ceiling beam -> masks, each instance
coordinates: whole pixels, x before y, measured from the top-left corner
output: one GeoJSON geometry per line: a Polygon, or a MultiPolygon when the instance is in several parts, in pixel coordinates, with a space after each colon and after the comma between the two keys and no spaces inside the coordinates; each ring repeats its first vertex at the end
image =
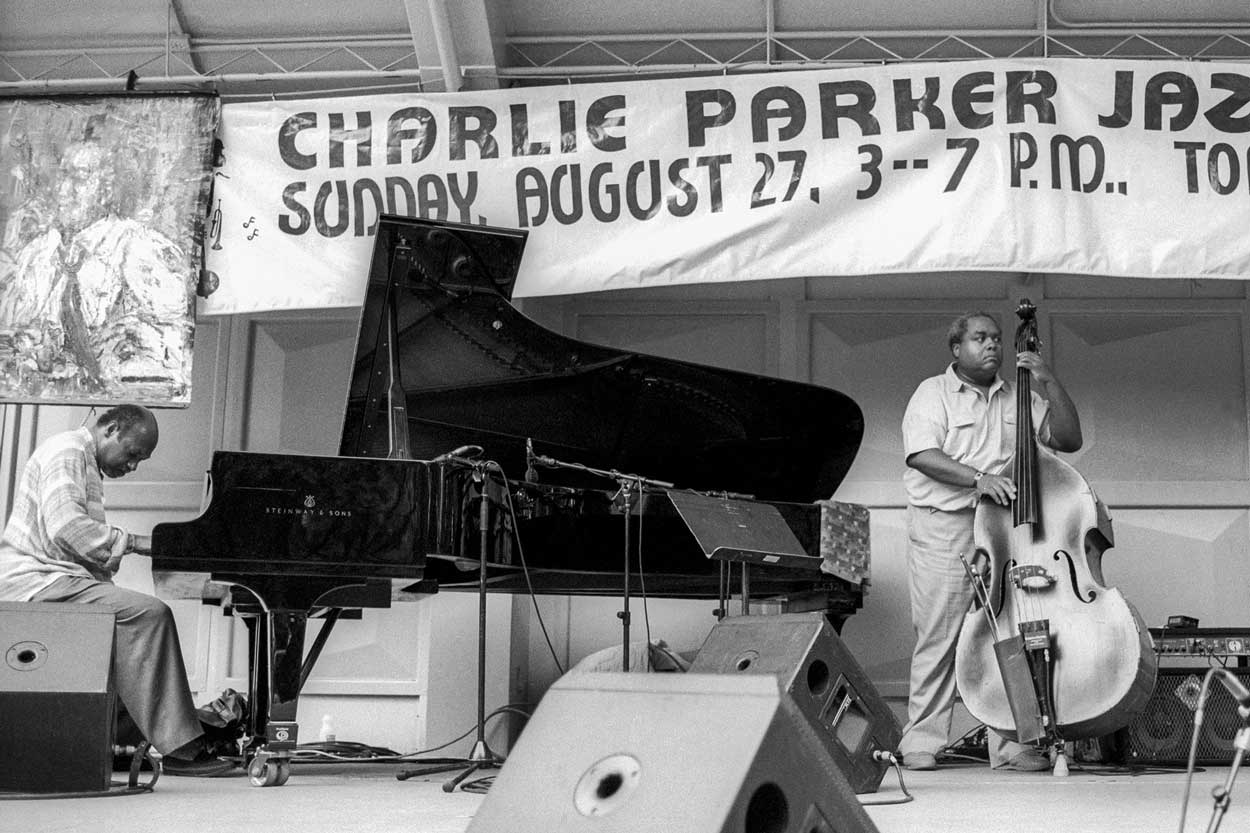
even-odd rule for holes
{"type": "Polygon", "coordinates": [[[425,71],[426,90],[439,88],[448,91],[497,87],[497,68],[496,43],[503,40],[495,36],[496,27],[492,11],[483,0],[404,0],[412,45],[420,67],[425,71]],[[439,85],[435,78],[442,79],[439,85]]]}
{"type": "Polygon", "coordinates": [[[403,0],[413,51],[427,87],[436,88],[435,78],[440,79],[443,90],[458,90],[462,84],[462,75],[445,4],[440,0],[403,0]],[[432,8],[436,2],[440,9],[432,8]]]}

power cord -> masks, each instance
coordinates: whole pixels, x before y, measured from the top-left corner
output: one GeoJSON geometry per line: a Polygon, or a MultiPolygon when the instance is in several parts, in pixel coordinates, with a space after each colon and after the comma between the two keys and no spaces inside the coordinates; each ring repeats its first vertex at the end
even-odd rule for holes
{"type": "Polygon", "coordinates": [[[941,749],[937,754],[943,757],[973,762],[988,762],[989,757],[988,746],[988,729],[984,723],[978,724],[958,738],[941,749]]]}
{"type": "MultiPolygon", "coordinates": [[[[439,746],[407,753],[399,753],[384,747],[377,747],[354,742],[340,741],[313,742],[297,745],[291,759],[305,763],[405,763],[420,762],[420,756],[439,751],[462,740],[475,732],[477,728],[476,722],[471,728],[439,746]]],[[[529,718],[531,713],[513,703],[498,708],[488,714],[486,720],[509,713],[529,718]]]]}
{"type": "MultiPolygon", "coordinates": [[[[536,617],[553,660],[560,675],[564,674],[565,670],[556,652],[540,610],[537,601],[524,551],[524,547],[519,530],[517,514],[513,500],[511,489],[507,488],[508,478],[502,466],[496,462],[495,467],[504,481],[504,491],[514,539],[526,584],[529,597],[536,617]]],[[[484,553],[479,555],[484,558],[484,553]]]]}
{"type": "Polygon", "coordinates": [[[892,752],[884,750],[875,750],[872,755],[874,761],[886,761],[893,767],[898,781],[899,787],[903,794],[903,798],[874,801],[866,801],[860,798],[861,806],[882,806],[908,803],[915,800],[913,795],[907,789],[904,782],[901,764],[901,757],[892,752]]]}
{"type": "Polygon", "coordinates": [[[0,800],[33,800],[62,799],[133,795],[152,791],[161,773],[159,758],[148,742],[144,741],[136,747],[114,748],[114,754],[123,753],[132,755],[128,778],[125,782],[112,780],[108,788],[97,791],[34,792],[0,792],[0,800]],[[139,778],[142,764],[146,760],[150,763],[151,771],[150,779],[145,783],[140,783],[139,778]]]}

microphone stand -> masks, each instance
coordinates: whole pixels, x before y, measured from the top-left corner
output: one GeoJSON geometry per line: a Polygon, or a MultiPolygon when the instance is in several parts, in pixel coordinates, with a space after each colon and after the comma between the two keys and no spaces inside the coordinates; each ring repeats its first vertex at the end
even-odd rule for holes
{"type": "Polygon", "coordinates": [[[1212,788],[1213,803],[1212,814],[1208,822],[1207,833],[1216,833],[1225,814],[1231,802],[1231,796],[1234,782],[1240,769],[1250,741],[1250,727],[1243,725],[1237,732],[1234,739],[1235,754],[1229,772],[1223,785],[1212,788]]]}
{"type": "MultiPolygon", "coordinates": [[[[630,671],[630,632],[631,628],[630,605],[630,556],[632,551],[630,531],[631,523],[631,502],[630,497],[632,482],[627,480],[619,481],[619,494],[622,498],[624,521],[623,591],[622,602],[622,610],[616,613],[622,624],[622,672],[630,671]]],[[[640,486],[639,504],[640,520],[641,518],[641,488],[640,486]]]]}
{"type": "Polygon", "coordinates": [[[464,767],[457,775],[445,781],[442,786],[443,791],[450,793],[471,774],[479,769],[498,768],[504,760],[489,748],[485,735],[486,595],[487,577],[487,557],[489,550],[489,477],[488,470],[498,465],[492,461],[472,460],[445,454],[441,461],[471,467],[473,481],[478,484],[480,496],[478,517],[479,533],[478,636],[477,675],[477,707],[476,740],[468,759],[432,759],[427,766],[401,772],[397,776],[397,780],[406,780],[414,776],[444,772],[464,767]]]}
{"type": "Polygon", "coordinates": [[[533,454],[531,445],[527,442],[527,467],[531,468],[536,464],[544,467],[578,471],[617,481],[619,489],[617,495],[621,496],[624,513],[624,535],[622,609],[616,613],[622,624],[622,672],[630,671],[630,635],[631,625],[630,602],[631,597],[630,582],[631,571],[630,560],[632,549],[630,522],[632,511],[632,491],[636,486],[639,497],[639,515],[641,520],[643,485],[670,490],[675,484],[611,470],[598,469],[578,463],[565,462],[546,456],[533,454]]]}

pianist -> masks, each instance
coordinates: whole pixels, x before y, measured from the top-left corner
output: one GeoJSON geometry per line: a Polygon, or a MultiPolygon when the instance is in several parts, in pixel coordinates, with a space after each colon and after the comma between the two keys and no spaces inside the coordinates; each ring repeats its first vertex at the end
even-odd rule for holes
{"type": "Polygon", "coordinates": [[[166,604],[145,594],[115,586],[112,580],[125,554],[150,552],[150,536],[130,534],[106,522],[103,506],[103,476],[121,477],[135,470],[153,452],[158,440],[158,423],[150,410],[136,405],[121,405],[105,411],[93,425],[51,436],[37,448],[25,465],[0,546],[0,600],[80,603],[102,605],[115,611],[113,676],[120,700],[144,736],[165,755],[166,768],[174,773],[211,774],[229,766],[208,754],[189,690],[173,615],[166,604]]]}

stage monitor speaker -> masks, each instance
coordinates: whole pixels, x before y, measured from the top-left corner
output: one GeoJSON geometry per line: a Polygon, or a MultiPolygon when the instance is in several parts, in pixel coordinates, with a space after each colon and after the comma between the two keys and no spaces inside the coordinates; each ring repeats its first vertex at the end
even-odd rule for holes
{"type": "Polygon", "coordinates": [[[897,718],[821,613],[734,617],[722,621],[712,628],[690,668],[691,672],[775,675],[830,748],[831,754],[856,793],[874,793],[890,765],[887,760],[879,760],[874,753],[896,751],[902,732],[897,718]]]}
{"type": "Polygon", "coordinates": [[[637,833],[641,831],[681,831],[687,833],[860,833],[877,831],[822,742],[774,678],[695,674],[635,674],[609,672],[566,674],[547,691],[467,828],[468,833],[637,833]]]}
{"type": "MultiPolygon", "coordinates": [[[[1128,726],[1125,755],[1128,763],[1182,765],[1187,763],[1195,716],[1205,670],[1201,667],[1158,668],[1155,690],[1143,710],[1128,726]]],[[[1231,764],[1235,751],[1233,743],[1237,731],[1244,723],[1237,713],[1237,705],[1222,683],[1213,679],[1210,685],[1196,751],[1196,764],[1207,766],[1226,766],[1231,764]]],[[[1250,669],[1232,669],[1244,685],[1250,686],[1250,669]]]]}
{"type": "Polygon", "coordinates": [[[111,682],[114,612],[94,606],[68,603],[0,603],[0,790],[39,793],[108,791],[111,784],[113,735],[117,702],[111,682]]]}

